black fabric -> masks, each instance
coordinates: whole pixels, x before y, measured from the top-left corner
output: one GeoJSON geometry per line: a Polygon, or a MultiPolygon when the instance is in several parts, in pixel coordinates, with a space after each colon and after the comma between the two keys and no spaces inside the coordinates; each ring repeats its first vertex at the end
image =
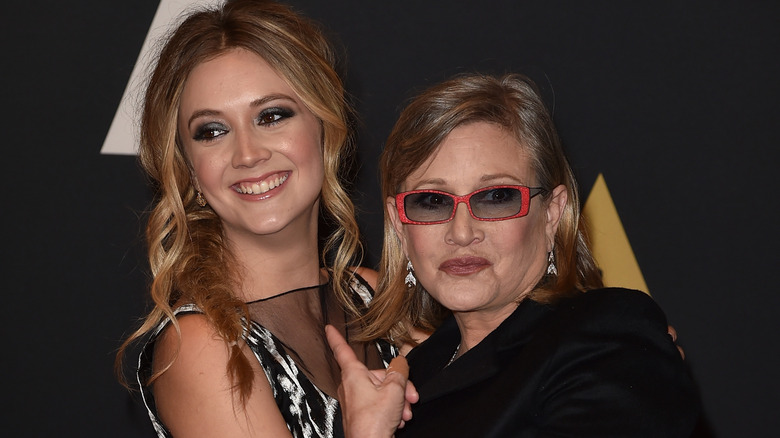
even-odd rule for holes
{"type": "MultiPolygon", "coordinates": [[[[351,333],[347,330],[346,313],[337,300],[329,283],[318,287],[302,288],[265,299],[247,303],[252,320],[273,334],[275,342],[284,353],[290,356],[297,366],[315,386],[332,398],[336,398],[340,380],[340,369],[326,340],[324,328],[327,323],[341,329],[341,333],[350,344],[359,359],[371,369],[385,368],[386,364],[374,344],[351,342],[351,333]]],[[[367,305],[358,293],[354,293],[355,303],[360,309],[367,309],[367,305]]],[[[360,283],[370,295],[369,300],[373,292],[367,284],[360,283]]]]}
{"type": "MultiPolygon", "coordinates": [[[[245,341],[262,367],[280,411],[294,438],[332,438],[344,436],[340,408],[335,396],[340,380],[340,371],[324,338],[324,326],[328,323],[343,327],[346,316],[344,309],[337,302],[329,284],[298,289],[269,298],[248,303],[251,320],[246,322],[245,341]]],[[[153,425],[159,438],[169,438],[171,434],[157,417],[152,391],[145,384],[151,372],[155,340],[171,321],[165,319],[151,336],[139,357],[138,378],[144,402],[153,425]]],[[[385,341],[371,343],[349,343],[359,358],[371,368],[383,368],[398,354],[397,349],[385,341]]],[[[357,274],[350,285],[356,305],[365,308],[373,297],[373,289],[357,274]]],[[[177,316],[189,313],[202,313],[196,306],[188,304],[174,310],[177,316]]],[[[343,332],[348,341],[349,333],[343,332]]]]}
{"type": "Polygon", "coordinates": [[[401,437],[688,437],[701,410],[697,390],[667,330],[666,318],[654,301],[644,293],[625,289],[602,289],[588,292],[550,307],[525,299],[515,312],[479,344],[446,367],[460,340],[460,333],[452,316],[426,341],[407,355],[411,369],[410,376],[422,398],[413,408],[414,418],[396,434],[401,437]]]}

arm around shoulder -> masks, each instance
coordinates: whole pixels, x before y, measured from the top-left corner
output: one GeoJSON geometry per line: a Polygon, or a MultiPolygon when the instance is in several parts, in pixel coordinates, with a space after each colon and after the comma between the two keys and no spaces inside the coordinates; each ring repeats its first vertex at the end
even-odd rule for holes
{"type": "Polygon", "coordinates": [[[159,338],[155,348],[154,369],[161,369],[175,357],[169,369],[154,381],[152,388],[159,417],[175,437],[243,436],[264,437],[278,437],[291,436],[275,402],[270,386],[259,364],[248,347],[244,346],[244,352],[249,358],[255,373],[252,389],[246,404],[242,404],[237,392],[232,389],[232,383],[227,373],[229,350],[224,340],[217,335],[205,317],[199,314],[180,316],[181,344],[174,328],[168,327],[159,338]]]}

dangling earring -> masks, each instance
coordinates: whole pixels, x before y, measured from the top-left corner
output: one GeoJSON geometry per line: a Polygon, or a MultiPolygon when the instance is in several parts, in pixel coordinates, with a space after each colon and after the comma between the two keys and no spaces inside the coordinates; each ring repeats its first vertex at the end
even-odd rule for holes
{"type": "Polygon", "coordinates": [[[408,261],[406,269],[407,269],[407,274],[405,278],[405,283],[408,288],[412,288],[412,287],[416,286],[417,282],[415,275],[414,277],[414,272],[413,267],[411,261],[408,261]]]}
{"type": "Polygon", "coordinates": [[[201,207],[205,207],[207,204],[207,202],[203,195],[201,191],[197,190],[196,193],[196,203],[201,207]]]}
{"type": "Polygon", "coordinates": [[[554,253],[551,249],[548,253],[548,260],[547,275],[551,275],[556,276],[558,275],[557,267],[556,269],[554,258],[554,253]]]}

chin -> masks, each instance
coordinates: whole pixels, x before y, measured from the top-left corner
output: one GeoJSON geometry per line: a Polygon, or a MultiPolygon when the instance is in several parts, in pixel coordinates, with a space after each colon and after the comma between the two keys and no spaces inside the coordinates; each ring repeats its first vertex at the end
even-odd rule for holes
{"type": "Polygon", "coordinates": [[[434,297],[442,306],[454,312],[466,312],[478,309],[485,304],[483,300],[480,300],[472,293],[465,296],[458,295],[454,296],[452,293],[448,293],[441,299],[434,297]]]}

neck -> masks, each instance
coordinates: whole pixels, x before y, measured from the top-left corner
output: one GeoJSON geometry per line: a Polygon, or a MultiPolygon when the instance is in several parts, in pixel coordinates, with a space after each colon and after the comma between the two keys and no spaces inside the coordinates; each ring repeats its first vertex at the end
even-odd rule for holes
{"type": "Polygon", "coordinates": [[[517,305],[513,304],[494,311],[484,311],[452,312],[458,325],[461,336],[460,345],[456,356],[459,357],[472,348],[479,344],[486,337],[491,333],[516,310],[517,305]]]}
{"type": "Polygon", "coordinates": [[[228,235],[229,245],[240,267],[240,289],[237,293],[244,302],[271,297],[290,290],[322,283],[325,279],[319,265],[317,222],[316,217],[305,226],[289,227],[269,235],[228,235]]]}

